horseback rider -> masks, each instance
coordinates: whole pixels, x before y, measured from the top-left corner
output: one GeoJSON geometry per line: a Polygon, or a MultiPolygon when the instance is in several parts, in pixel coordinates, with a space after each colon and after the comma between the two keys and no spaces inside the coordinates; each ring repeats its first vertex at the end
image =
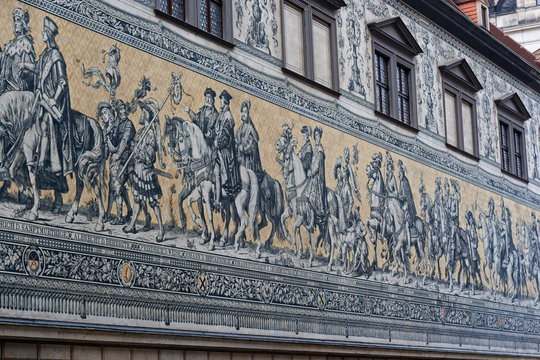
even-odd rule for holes
{"type": "Polygon", "coordinates": [[[345,180],[344,171],[341,157],[337,157],[334,167],[334,178],[338,181],[334,191],[340,198],[342,203],[345,217],[345,221],[348,227],[349,227],[352,220],[353,200],[351,190],[345,180]]]}
{"type": "MultiPolygon", "coordinates": [[[[447,261],[449,265],[453,266],[456,254],[457,244],[458,239],[459,219],[459,204],[461,200],[460,188],[459,183],[454,179],[450,179],[453,191],[450,195],[450,190],[446,188],[447,192],[447,198],[449,209],[449,213],[450,235],[447,250],[447,261]]],[[[445,188],[449,187],[448,186],[448,182],[445,182],[445,188]]],[[[453,274],[449,274],[450,278],[453,274]]]]}
{"type": "Polygon", "coordinates": [[[235,136],[236,143],[236,147],[239,163],[248,169],[252,170],[257,176],[259,183],[261,182],[264,175],[264,172],[262,167],[258,145],[259,140],[259,136],[250,116],[250,111],[251,103],[249,99],[246,99],[241,106],[241,110],[242,122],[235,136]]]}
{"type": "Polygon", "coordinates": [[[411,231],[414,226],[417,214],[413,196],[409,181],[406,175],[406,167],[400,159],[398,162],[398,175],[400,182],[399,194],[398,197],[402,208],[404,212],[405,222],[405,227],[407,235],[408,247],[408,252],[410,251],[411,241],[411,231]]]}
{"type": "Polygon", "coordinates": [[[193,123],[195,123],[201,130],[209,147],[213,147],[214,143],[216,122],[218,117],[218,112],[214,105],[215,99],[216,94],[214,90],[210,88],[206,88],[204,93],[205,101],[204,105],[200,108],[198,113],[194,113],[187,104],[184,109],[188,114],[193,123]]]}
{"type": "Polygon", "coordinates": [[[301,127],[301,132],[303,135],[303,142],[300,150],[298,154],[299,159],[302,163],[304,171],[306,174],[310,168],[313,155],[313,149],[311,143],[310,138],[312,134],[312,127],[305,125],[301,127]]]}
{"type": "Polygon", "coordinates": [[[234,132],[234,120],[229,107],[230,101],[233,97],[224,89],[219,97],[221,102],[220,107],[221,111],[218,116],[216,122],[216,128],[214,144],[215,168],[214,166],[215,185],[216,187],[214,203],[216,208],[220,207],[221,199],[221,191],[224,190],[228,197],[233,198],[241,189],[241,182],[239,166],[237,159],[234,132]]]}
{"type": "MultiPolygon", "coordinates": [[[[12,13],[13,21],[13,30],[15,37],[6,44],[3,53],[0,48],[0,94],[10,91],[34,91],[34,73],[21,65],[24,63],[33,64],[36,59],[36,54],[34,49],[32,36],[29,33],[29,26],[28,28],[29,16],[28,11],[20,8],[15,8],[12,13]]],[[[9,179],[8,165],[5,163],[6,139],[9,135],[9,130],[2,124],[0,127],[0,178],[5,179],[9,179]]]]}
{"type": "Polygon", "coordinates": [[[6,44],[3,52],[0,52],[0,94],[9,91],[34,91],[34,72],[19,67],[20,64],[25,63],[33,64],[37,58],[34,49],[32,36],[29,33],[29,16],[28,11],[20,8],[15,8],[12,13],[13,23],[13,30],[15,37],[6,44]]]}
{"type": "MultiPolygon", "coordinates": [[[[304,191],[304,195],[308,200],[314,211],[315,219],[311,219],[318,223],[324,219],[327,209],[325,170],[325,155],[324,150],[321,144],[321,140],[323,131],[321,127],[317,126],[314,131],[315,148],[310,168],[307,173],[307,182],[304,191]]],[[[313,230],[313,223],[309,224],[309,229],[313,230]]]]}
{"type": "Polygon", "coordinates": [[[58,27],[54,21],[47,16],[44,20],[42,38],[46,46],[37,63],[22,62],[19,69],[35,72],[38,76],[36,95],[40,106],[38,116],[39,121],[38,132],[41,137],[37,164],[39,169],[56,177],[57,184],[56,189],[62,192],[68,192],[67,183],[64,177],[73,172],[74,164],[73,143],[73,128],[66,65],[63,57],[57,46],[55,38],[58,33],[58,27]]]}

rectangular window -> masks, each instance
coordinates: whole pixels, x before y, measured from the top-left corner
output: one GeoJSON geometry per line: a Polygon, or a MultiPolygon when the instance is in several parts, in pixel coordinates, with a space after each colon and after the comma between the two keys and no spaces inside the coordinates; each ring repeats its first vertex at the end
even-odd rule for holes
{"type": "Polygon", "coordinates": [[[410,126],[410,117],[409,94],[409,70],[405,68],[398,64],[396,73],[397,77],[398,110],[398,120],[410,126]]]}
{"type": "Polygon", "coordinates": [[[314,83],[313,85],[321,85],[323,89],[339,90],[338,78],[337,59],[336,26],[333,11],[325,7],[326,2],[322,2],[314,0],[283,0],[282,17],[283,66],[286,72],[297,74],[314,83]]]}
{"type": "Polygon", "coordinates": [[[232,21],[229,16],[224,16],[232,11],[231,6],[231,0],[156,0],[156,10],[188,24],[216,37],[232,42],[232,21]]]}
{"type": "Polygon", "coordinates": [[[516,130],[514,130],[514,153],[515,159],[516,175],[519,177],[523,177],[523,171],[522,150],[522,135],[520,131],[516,130]]]}
{"type": "Polygon", "coordinates": [[[482,6],[481,7],[481,26],[487,29],[488,27],[488,10],[486,7],[482,6]]]}
{"type": "Polygon", "coordinates": [[[505,123],[500,123],[500,128],[501,150],[501,166],[503,170],[509,172],[510,170],[509,152],[508,143],[508,125],[504,124],[505,123]]]}
{"type": "Polygon", "coordinates": [[[375,62],[376,66],[375,70],[376,84],[376,109],[382,113],[390,116],[390,107],[389,103],[390,101],[389,92],[388,69],[388,58],[385,57],[378,53],[376,53],[375,58],[375,62]]]}
{"type": "Polygon", "coordinates": [[[284,46],[286,54],[286,67],[300,74],[304,74],[304,69],[303,36],[300,35],[303,33],[303,28],[302,11],[296,7],[284,2],[284,24],[289,36],[284,37],[285,42],[284,46]]]}
{"type": "Polygon", "coordinates": [[[448,91],[445,91],[444,104],[445,110],[446,132],[446,139],[447,143],[454,146],[458,147],[457,128],[457,120],[456,101],[456,96],[448,91]]]}
{"type": "Polygon", "coordinates": [[[331,77],[331,59],[330,36],[330,25],[319,19],[313,18],[313,30],[314,73],[314,77],[315,81],[331,88],[332,75],[331,77]]]}
{"type": "Polygon", "coordinates": [[[474,142],[473,111],[473,106],[469,103],[465,101],[462,101],[462,115],[463,137],[463,147],[465,151],[471,154],[474,154],[474,142]]]}

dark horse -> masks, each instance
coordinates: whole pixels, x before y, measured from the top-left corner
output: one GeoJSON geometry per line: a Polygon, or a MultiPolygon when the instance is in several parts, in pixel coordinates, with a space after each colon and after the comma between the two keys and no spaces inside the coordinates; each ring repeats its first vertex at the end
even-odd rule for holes
{"type": "MultiPolygon", "coordinates": [[[[21,190],[31,187],[33,192],[33,205],[30,211],[29,220],[38,220],[38,212],[40,201],[40,190],[44,189],[55,190],[55,204],[61,203],[61,190],[42,181],[42,176],[38,176],[35,164],[40,141],[40,134],[33,111],[35,111],[35,95],[31,92],[12,91],[0,95],[0,125],[6,133],[3,150],[8,148],[7,160],[10,164],[10,175],[21,190]]],[[[73,203],[65,218],[66,222],[72,223],[79,209],[80,199],[85,183],[93,188],[99,207],[99,217],[96,226],[96,231],[102,231],[104,211],[101,192],[104,158],[104,146],[102,130],[96,121],[77,111],[72,110],[73,149],[75,157],[76,195],[73,203]]]]}

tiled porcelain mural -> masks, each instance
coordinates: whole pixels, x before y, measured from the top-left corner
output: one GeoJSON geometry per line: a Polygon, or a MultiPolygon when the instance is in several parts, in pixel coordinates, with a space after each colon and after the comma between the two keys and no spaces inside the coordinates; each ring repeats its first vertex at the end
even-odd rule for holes
{"type": "MultiPolygon", "coordinates": [[[[167,331],[185,327],[222,332],[255,331],[262,336],[319,337],[343,341],[392,341],[392,333],[414,328],[407,340],[456,348],[465,334],[473,345],[489,348],[494,340],[503,348],[537,342],[540,335],[538,242],[540,197],[529,190],[508,184],[477,167],[464,164],[435,149],[345,109],[338,103],[321,100],[273,77],[267,76],[215,51],[197,46],[173,33],[96,0],[85,2],[58,0],[7,1],[0,13],[14,25],[0,28],[4,64],[10,64],[0,99],[0,123],[5,134],[0,173],[3,178],[0,205],[0,313],[6,317],[29,317],[32,310],[47,313],[39,321],[54,321],[56,313],[77,324],[140,326],[167,331]]],[[[438,65],[464,56],[485,86],[478,98],[481,128],[488,133],[496,123],[492,98],[516,90],[529,106],[535,101],[524,88],[486,72],[468,53],[445,46],[440,34],[405,19],[425,52],[418,56],[420,125],[443,137],[441,97],[438,65]]],[[[371,91],[369,37],[365,25],[373,19],[401,14],[384,3],[369,1],[349,5],[355,14],[342,11],[338,22],[343,88],[369,101],[371,91]]],[[[272,22],[278,18],[277,0],[235,2],[235,31],[246,39],[245,43],[277,57],[278,53],[272,22]]],[[[498,145],[484,142],[481,149],[490,160],[497,156],[498,145]]],[[[538,126],[530,125],[527,136],[538,137],[538,126]]],[[[535,107],[531,124],[540,115],[535,107]]]]}

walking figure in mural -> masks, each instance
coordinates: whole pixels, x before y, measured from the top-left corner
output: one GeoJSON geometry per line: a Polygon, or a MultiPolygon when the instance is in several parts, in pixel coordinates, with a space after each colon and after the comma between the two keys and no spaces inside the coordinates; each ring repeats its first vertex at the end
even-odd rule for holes
{"type": "Polygon", "coordinates": [[[110,213],[113,203],[116,203],[117,217],[110,222],[114,225],[121,225],[130,220],[132,213],[131,205],[125,185],[133,168],[132,161],[128,165],[129,169],[122,172],[122,169],[126,164],[133,150],[133,143],[135,135],[135,128],[128,116],[127,105],[119,99],[114,102],[116,117],[111,116],[113,111],[112,107],[106,103],[101,103],[97,110],[101,115],[103,124],[105,128],[104,134],[107,148],[111,155],[109,161],[109,190],[106,214],[106,220],[110,219],[110,213]],[[127,213],[126,218],[123,215],[123,203],[126,203],[127,213]],[[103,119],[103,116],[111,117],[109,121],[103,119]]]}
{"type": "Polygon", "coordinates": [[[345,176],[344,174],[345,170],[342,163],[342,158],[338,157],[334,166],[334,177],[337,181],[337,185],[334,189],[334,191],[341,201],[343,207],[346,225],[350,227],[350,223],[352,220],[352,213],[354,202],[350,188],[345,181],[345,176]]]}
{"type": "MultiPolygon", "coordinates": [[[[135,146],[133,150],[134,155],[133,160],[133,171],[130,172],[131,176],[130,182],[132,187],[134,203],[133,215],[129,224],[122,229],[127,233],[136,233],[137,231],[135,223],[142,209],[145,209],[147,204],[152,208],[157,219],[159,227],[159,231],[156,237],[156,242],[162,242],[165,234],[158,200],[162,197],[162,191],[154,165],[156,161],[156,152],[159,156],[159,143],[156,137],[161,135],[154,130],[154,120],[158,119],[159,105],[155,99],[149,98],[139,103],[141,110],[141,116],[139,124],[143,126],[136,134],[134,140],[135,146]]],[[[159,120],[157,120],[157,125],[159,128],[159,120]]]]}
{"type": "Polygon", "coordinates": [[[385,214],[387,194],[386,189],[381,170],[382,162],[382,153],[376,153],[372,155],[372,160],[366,168],[366,173],[368,180],[366,185],[370,199],[370,217],[366,222],[368,230],[370,234],[370,240],[374,247],[374,262],[377,268],[383,267],[379,262],[379,255],[388,262],[388,250],[384,250],[383,241],[389,239],[391,235],[391,229],[388,228],[386,221],[382,221],[385,214]],[[379,241],[381,245],[380,251],[378,251],[379,241]]]}
{"type": "Polygon", "coordinates": [[[524,245],[524,263],[527,273],[527,279],[532,282],[535,293],[536,291],[535,305],[540,299],[540,251],[538,241],[538,233],[536,217],[534,213],[531,214],[532,220],[530,227],[522,220],[521,229],[524,245]]]}
{"type": "Polygon", "coordinates": [[[501,212],[501,218],[499,222],[499,232],[500,240],[498,252],[501,260],[498,269],[500,278],[506,286],[504,293],[509,294],[512,289],[515,290],[511,300],[515,300],[520,295],[519,292],[520,287],[519,260],[517,250],[513,241],[511,215],[509,208],[505,206],[502,197],[500,202],[501,212]]]}
{"type": "MultiPolygon", "coordinates": [[[[425,260],[429,268],[428,276],[435,279],[438,271],[438,278],[442,278],[440,263],[440,259],[443,255],[440,239],[440,220],[434,215],[437,210],[434,203],[428,193],[426,192],[424,183],[422,177],[419,189],[420,197],[420,205],[421,211],[420,216],[422,216],[426,225],[426,230],[427,247],[425,260]]],[[[438,177],[438,183],[440,189],[440,180],[438,177]]]]}

